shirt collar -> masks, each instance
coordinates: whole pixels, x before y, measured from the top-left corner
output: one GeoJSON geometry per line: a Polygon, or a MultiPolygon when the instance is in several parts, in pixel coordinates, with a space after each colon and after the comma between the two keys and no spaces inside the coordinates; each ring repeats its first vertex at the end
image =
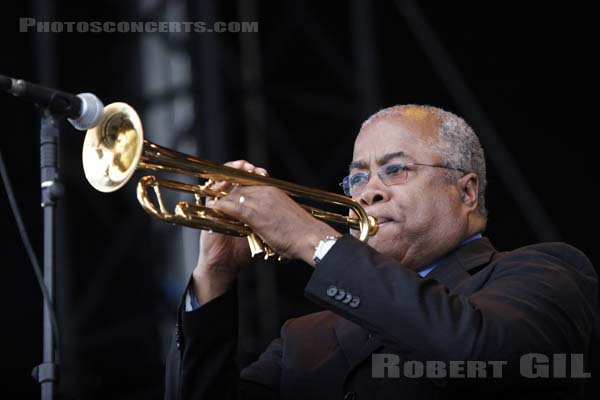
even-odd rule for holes
{"type": "MultiPolygon", "coordinates": [[[[424,268],[419,271],[418,272],[421,277],[424,277],[430,273],[444,258],[443,256],[442,258],[438,259],[424,268]]],[[[478,239],[482,237],[482,234],[479,232],[469,237],[460,243],[459,247],[464,245],[474,240],[478,239]]]]}

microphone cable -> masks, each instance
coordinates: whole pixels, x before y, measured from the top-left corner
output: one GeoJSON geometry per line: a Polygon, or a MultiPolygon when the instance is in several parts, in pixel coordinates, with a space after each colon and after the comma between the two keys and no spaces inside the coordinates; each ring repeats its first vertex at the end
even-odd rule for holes
{"type": "Polygon", "coordinates": [[[38,260],[32,246],[20,213],[12,188],[3,158],[1,149],[0,151],[0,174],[2,178],[12,212],[15,219],[20,236],[34,270],[36,278],[44,299],[49,311],[54,340],[56,356],[56,362],[60,361],[59,331],[55,313],[54,306],[46,287],[38,260]]]}

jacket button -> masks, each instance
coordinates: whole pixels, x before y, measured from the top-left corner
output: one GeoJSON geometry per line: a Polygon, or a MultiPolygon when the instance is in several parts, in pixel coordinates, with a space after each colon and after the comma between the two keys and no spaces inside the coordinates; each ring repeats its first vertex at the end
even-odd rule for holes
{"type": "Polygon", "coordinates": [[[347,291],[346,295],[342,301],[342,303],[346,304],[350,303],[350,302],[353,298],[352,294],[348,292],[347,291]]]}
{"type": "Polygon", "coordinates": [[[346,292],[342,289],[338,289],[338,291],[334,298],[339,301],[340,300],[341,300],[346,296],[346,292]]]}
{"type": "Polygon", "coordinates": [[[358,308],[360,304],[360,298],[358,296],[354,296],[350,302],[349,301],[349,306],[352,308],[358,308]]]}
{"type": "Polygon", "coordinates": [[[179,351],[181,347],[180,330],[178,322],[175,326],[175,337],[176,347],[179,351]]]}
{"type": "Polygon", "coordinates": [[[327,296],[332,297],[336,295],[338,291],[337,287],[335,286],[330,286],[327,290],[326,292],[327,296]]]}
{"type": "Polygon", "coordinates": [[[355,392],[347,392],[344,396],[344,400],[356,400],[357,398],[357,396],[355,392]]]}

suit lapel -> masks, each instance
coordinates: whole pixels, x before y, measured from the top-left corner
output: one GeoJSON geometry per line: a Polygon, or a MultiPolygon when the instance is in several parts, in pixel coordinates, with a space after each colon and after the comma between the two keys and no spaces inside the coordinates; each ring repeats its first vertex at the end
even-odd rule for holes
{"type": "MultiPolygon", "coordinates": [[[[496,251],[487,238],[480,238],[464,245],[457,249],[446,257],[438,265],[427,277],[434,279],[451,289],[477,271],[478,266],[487,265],[496,251]]],[[[349,364],[352,369],[381,347],[383,343],[376,338],[370,336],[366,330],[357,324],[336,315],[338,320],[334,327],[335,333],[341,349],[349,364]]]]}
{"type": "Polygon", "coordinates": [[[425,277],[434,279],[450,289],[454,289],[459,284],[473,274],[477,272],[478,268],[488,264],[496,251],[490,241],[487,238],[483,237],[466,244],[458,248],[443,259],[431,273],[425,277]]]}

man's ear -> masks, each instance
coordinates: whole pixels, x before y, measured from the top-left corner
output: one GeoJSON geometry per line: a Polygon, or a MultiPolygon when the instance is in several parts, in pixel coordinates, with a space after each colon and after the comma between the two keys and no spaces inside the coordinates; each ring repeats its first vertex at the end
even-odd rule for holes
{"type": "Polygon", "coordinates": [[[475,173],[471,172],[462,177],[458,181],[459,189],[461,192],[461,200],[465,206],[466,206],[470,209],[476,209],[478,205],[478,185],[479,181],[478,177],[475,173]]]}

